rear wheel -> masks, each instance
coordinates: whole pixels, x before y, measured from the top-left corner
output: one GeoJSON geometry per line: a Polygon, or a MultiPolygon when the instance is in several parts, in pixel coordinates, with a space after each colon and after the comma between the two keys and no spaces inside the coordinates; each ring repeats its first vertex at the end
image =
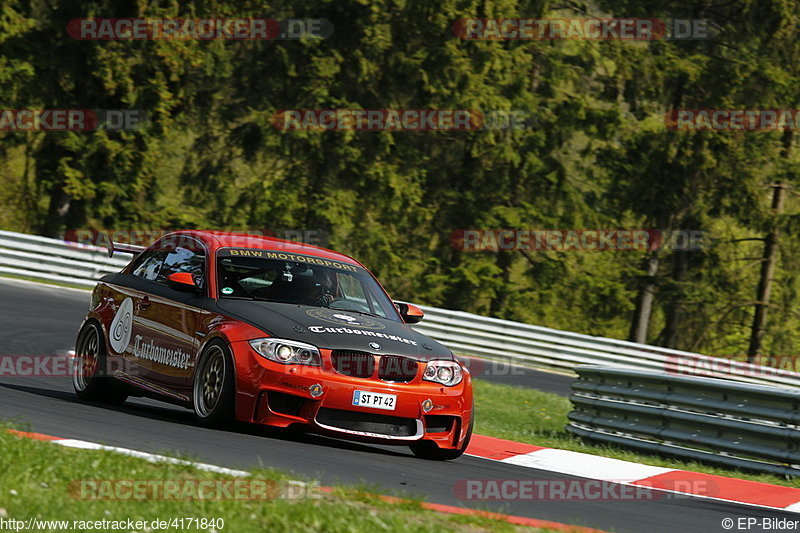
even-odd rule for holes
{"type": "Polygon", "coordinates": [[[98,324],[94,322],[88,322],[79,334],[76,346],[74,365],[72,376],[74,389],[79,398],[92,401],[99,401],[114,404],[122,404],[127,398],[127,394],[113,378],[107,375],[106,354],[102,332],[98,324]]]}
{"type": "Polygon", "coordinates": [[[456,449],[441,449],[435,442],[427,440],[421,440],[410,445],[410,449],[415,456],[422,459],[431,460],[452,460],[461,456],[466,450],[471,439],[474,423],[474,409],[473,407],[468,433],[461,447],[456,449]]]}
{"type": "Polygon", "coordinates": [[[234,391],[234,381],[232,359],[229,350],[223,341],[215,340],[210,343],[201,356],[195,374],[193,385],[193,407],[196,419],[202,424],[212,426],[233,422],[234,391]]]}

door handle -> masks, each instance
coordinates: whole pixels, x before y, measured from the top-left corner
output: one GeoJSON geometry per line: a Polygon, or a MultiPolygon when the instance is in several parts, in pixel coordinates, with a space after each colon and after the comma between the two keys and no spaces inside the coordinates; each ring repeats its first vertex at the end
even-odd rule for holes
{"type": "Polygon", "coordinates": [[[151,304],[150,299],[146,296],[140,300],[139,301],[137,305],[140,310],[146,310],[151,304]]]}

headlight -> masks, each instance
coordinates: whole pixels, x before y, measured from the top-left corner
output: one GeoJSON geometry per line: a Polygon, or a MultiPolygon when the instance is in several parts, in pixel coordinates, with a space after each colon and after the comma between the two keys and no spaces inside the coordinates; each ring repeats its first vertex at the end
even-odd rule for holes
{"type": "Polygon", "coordinates": [[[321,357],[318,348],[312,345],[296,341],[271,338],[261,338],[248,341],[253,349],[261,355],[272,361],[283,364],[296,364],[316,366],[321,366],[321,357]]]}
{"type": "Polygon", "coordinates": [[[454,386],[460,383],[463,377],[463,373],[460,365],[454,361],[443,361],[435,360],[427,363],[425,371],[423,375],[424,380],[440,383],[446,386],[454,386]]]}

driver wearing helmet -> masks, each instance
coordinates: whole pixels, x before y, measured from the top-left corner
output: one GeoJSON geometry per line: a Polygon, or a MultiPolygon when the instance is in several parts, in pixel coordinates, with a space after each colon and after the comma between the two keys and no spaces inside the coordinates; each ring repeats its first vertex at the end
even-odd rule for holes
{"type": "Polygon", "coordinates": [[[333,293],[333,282],[329,273],[323,270],[317,276],[297,276],[295,282],[297,285],[297,293],[299,298],[303,304],[322,307],[326,307],[335,300],[333,293]]]}

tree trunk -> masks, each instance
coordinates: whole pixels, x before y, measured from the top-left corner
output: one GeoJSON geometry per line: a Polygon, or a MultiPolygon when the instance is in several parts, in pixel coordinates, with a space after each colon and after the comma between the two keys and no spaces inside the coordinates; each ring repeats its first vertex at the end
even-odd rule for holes
{"type": "Polygon", "coordinates": [[[658,271],[659,259],[656,251],[647,259],[647,273],[643,281],[637,297],[636,306],[629,335],[629,340],[635,342],[646,343],[650,320],[652,313],[656,290],[656,275],[658,271]]]}
{"type": "Polygon", "coordinates": [[[502,271],[501,279],[502,283],[495,293],[491,300],[489,312],[489,316],[496,317],[503,316],[503,312],[506,310],[511,282],[511,268],[513,261],[513,257],[511,253],[502,251],[497,253],[496,264],[502,271]]]}
{"type": "MultiPolygon", "coordinates": [[[[774,213],[772,229],[766,239],[759,282],[757,292],[754,316],[748,352],[748,362],[755,363],[761,354],[763,338],[767,321],[767,316],[772,282],[779,249],[779,219],[782,212],[785,194],[785,189],[783,183],[779,182],[773,185],[773,192],[772,209],[774,213]]],[[[793,140],[793,131],[785,128],[782,140],[782,146],[781,156],[785,161],[790,157],[793,140]]]]}
{"type": "Polygon", "coordinates": [[[64,190],[62,183],[56,183],[50,189],[50,200],[48,210],[45,219],[39,229],[39,234],[54,238],[59,238],[64,226],[64,222],[71,205],[71,198],[64,190]]]}
{"type": "Polygon", "coordinates": [[[782,212],[784,199],[784,186],[780,182],[773,186],[773,195],[772,206],[775,216],[772,229],[766,238],[756,299],[755,310],[748,352],[748,362],[754,363],[761,354],[763,337],[767,321],[767,315],[771,289],[778,252],[779,225],[777,219],[782,212]]]}
{"type": "Polygon", "coordinates": [[[683,288],[682,284],[686,276],[688,265],[688,255],[689,251],[677,250],[672,254],[673,264],[673,277],[674,287],[671,299],[667,307],[662,346],[670,348],[677,348],[678,340],[678,330],[682,318],[683,288]]]}

